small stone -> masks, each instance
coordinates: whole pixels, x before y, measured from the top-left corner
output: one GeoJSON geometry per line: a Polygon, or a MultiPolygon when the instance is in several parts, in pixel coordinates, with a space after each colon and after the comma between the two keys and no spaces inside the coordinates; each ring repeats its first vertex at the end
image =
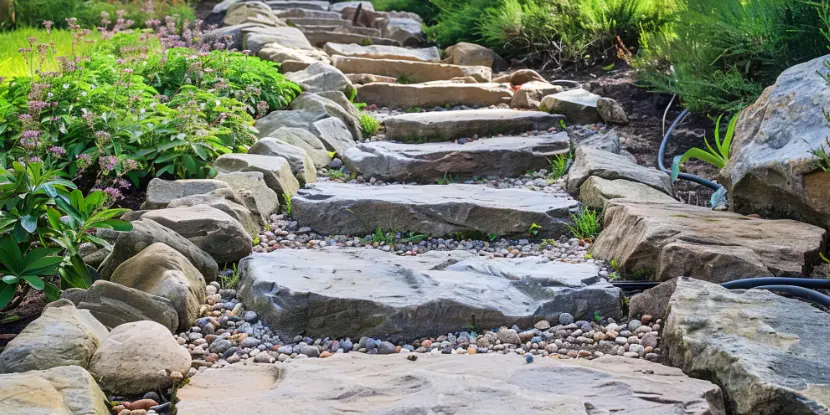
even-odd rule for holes
{"type": "Polygon", "coordinates": [[[536,334],[532,331],[524,331],[520,333],[519,334],[519,338],[522,343],[526,342],[533,338],[536,334]]]}
{"type": "Polygon", "coordinates": [[[233,364],[239,362],[241,359],[239,355],[235,354],[227,358],[226,361],[231,364],[233,364]]]}
{"type": "Polygon", "coordinates": [[[575,319],[574,318],[571,314],[567,313],[561,313],[559,317],[559,323],[563,325],[568,325],[574,323],[575,319]]]}
{"type": "Polygon", "coordinates": [[[629,358],[639,358],[639,354],[634,352],[625,352],[623,355],[624,357],[629,358]]]}
{"type": "Polygon", "coordinates": [[[418,359],[418,356],[414,354],[411,354],[407,356],[407,360],[414,362],[415,361],[418,359]]]}
{"type": "Polygon", "coordinates": [[[273,363],[275,359],[267,353],[258,353],[254,358],[254,362],[257,363],[273,363]]]}
{"type": "Polygon", "coordinates": [[[530,353],[526,353],[524,356],[527,363],[533,363],[534,359],[532,354],[530,353]]]}
{"type": "Polygon", "coordinates": [[[335,354],[329,351],[325,351],[321,353],[319,357],[322,358],[326,358],[331,356],[335,354]]]}
{"type": "Polygon", "coordinates": [[[244,319],[246,322],[253,323],[257,321],[258,317],[257,318],[257,313],[254,311],[247,311],[244,315],[244,319]]]}
{"type": "Polygon", "coordinates": [[[634,331],[638,329],[642,324],[639,320],[631,320],[628,324],[628,328],[630,331],[634,331]]]}
{"type": "Polygon", "coordinates": [[[646,347],[650,347],[653,348],[657,347],[658,343],[658,337],[656,332],[651,332],[646,334],[645,334],[641,340],[641,344],[646,347]]]}
{"type": "Polygon", "coordinates": [[[315,357],[313,358],[319,357],[320,353],[318,348],[317,347],[305,345],[306,346],[300,346],[300,352],[299,350],[300,355],[304,355],[308,357],[315,357]]]}
{"type": "Polygon", "coordinates": [[[505,344],[514,344],[516,345],[521,344],[521,340],[519,336],[514,329],[501,328],[497,335],[498,340],[505,344]]]}
{"type": "Polygon", "coordinates": [[[650,323],[652,321],[653,317],[650,315],[646,314],[641,317],[640,322],[645,325],[650,323]]]}
{"type": "Polygon", "coordinates": [[[550,323],[546,320],[541,320],[535,324],[534,327],[539,330],[543,330],[541,331],[547,330],[551,327],[550,323]]]}
{"type": "Polygon", "coordinates": [[[396,346],[391,343],[387,341],[383,341],[378,346],[377,351],[378,349],[378,354],[383,355],[385,355],[397,353],[397,349],[396,346]]]}

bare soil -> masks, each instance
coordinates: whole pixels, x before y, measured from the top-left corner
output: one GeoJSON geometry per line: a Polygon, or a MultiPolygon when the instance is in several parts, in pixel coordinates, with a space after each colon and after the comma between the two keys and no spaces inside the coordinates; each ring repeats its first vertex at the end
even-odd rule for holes
{"type": "Polygon", "coordinates": [[[4,324],[0,324],[0,351],[2,351],[11,340],[18,334],[31,322],[40,316],[47,302],[44,293],[34,290],[30,290],[20,305],[13,310],[6,313],[5,317],[13,315],[19,318],[12,322],[4,324]]]}

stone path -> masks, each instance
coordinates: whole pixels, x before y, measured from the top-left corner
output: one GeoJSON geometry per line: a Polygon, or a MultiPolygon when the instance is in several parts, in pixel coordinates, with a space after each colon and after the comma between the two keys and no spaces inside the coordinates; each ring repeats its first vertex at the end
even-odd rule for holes
{"type": "Polygon", "coordinates": [[[420,18],[410,13],[376,12],[370,2],[284,1],[248,2],[225,0],[210,18],[224,25],[207,36],[230,37],[231,46],[280,63],[282,72],[305,90],[286,110],[269,113],[255,123],[261,140],[245,154],[225,154],[213,164],[219,174],[212,180],[151,181],[143,210],[125,215],[136,227],[131,233],[106,235],[114,246],[96,254],[103,279],[88,290],[68,290],[0,354],[0,372],[27,372],[0,375],[0,413],[17,413],[38,405],[46,412],[63,399],[66,414],[101,413],[99,395],[129,395],[119,415],[168,413],[165,390],[188,376],[191,384],[179,391],[178,414],[215,412],[217,404],[250,414],[281,411],[352,412],[530,413],[775,414],[797,406],[800,414],[828,412],[826,367],[808,362],[820,359],[829,317],[805,304],[766,292],[741,295],[704,281],[677,279],[634,298],[626,316],[623,292],[608,281],[617,272],[662,280],[682,275],[718,282],[757,276],[807,274],[825,247],[825,230],[798,222],[758,218],[678,204],[669,175],[636,163],[612,128],[592,124],[628,122],[620,104],[582,89],[551,84],[531,69],[504,72],[508,64],[488,49],[463,43],[445,49],[445,58],[425,41],[420,18]],[[603,208],[606,230],[596,239],[571,237],[574,217],[584,205],[603,208]],[[379,132],[366,129],[366,115],[382,114],[379,132]],[[16,391],[29,388],[42,402],[14,398],[16,391]],[[557,161],[569,168],[566,176],[549,176],[557,161]],[[238,276],[239,289],[222,286],[238,276]],[[774,372],[764,365],[771,349],[774,372]],[[89,379],[103,379],[103,391],[89,379]],[[78,387],[61,388],[70,378],[78,387]],[[362,112],[351,101],[367,103],[362,112]]]}

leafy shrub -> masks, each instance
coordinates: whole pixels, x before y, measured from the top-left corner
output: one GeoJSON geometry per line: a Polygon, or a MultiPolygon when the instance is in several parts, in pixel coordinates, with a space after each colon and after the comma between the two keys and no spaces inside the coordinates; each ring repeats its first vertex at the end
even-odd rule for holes
{"type": "Polygon", "coordinates": [[[696,0],[678,12],[677,24],[670,30],[647,33],[643,36],[644,51],[634,62],[641,70],[641,78],[659,91],[678,94],[687,108],[694,111],[736,112],[757,99],[764,87],[771,85],[785,68],[827,53],[827,41],[822,35],[828,26],[830,5],[825,2],[818,3],[796,0],[696,0]]]}
{"type": "Polygon", "coordinates": [[[186,0],[179,0],[105,0],[89,0],[85,1],[77,0],[17,0],[15,4],[15,11],[16,25],[23,27],[33,27],[38,26],[44,21],[52,21],[59,28],[68,28],[66,18],[77,18],[77,23],[83,27],[92,28],[101,26],[102,13],[107,13],[114,24],[119,11],[124,10],[123,19],[133,21],[136,27],[144,27],[145,22],[152,19],[162,19],[166,16],[177,16],[183,20],[195,20],[195,13],[186,0]]]}
{"type": "Polygon", "coordinates": [[[369,137],[373,136],[378,131],[379,127],[379,122],[371,115],[363,113],[360,117],[360,121],[361,127],[366,136],[369,137]]]}
{"type": "Polygon", "coordinates": [[[15,1],[14,7],[15,17],[15,22],[18,26],[29,27],[33,27],[40,26],[42,21],[49,21],[56,22],[62,28],[66,27],[65,20],[74,16],[83,4],[76,0],[25,0],[23,1],[15,1]]]}
{"type": "Polygon", "coordinates": [[[432,23],[439,12],[437,8],[431,1],[425,0],[373,0],[372,2],[375,9],[379,11],[403,11],[415,13],[421,17],[425,23],[432,23]]]}

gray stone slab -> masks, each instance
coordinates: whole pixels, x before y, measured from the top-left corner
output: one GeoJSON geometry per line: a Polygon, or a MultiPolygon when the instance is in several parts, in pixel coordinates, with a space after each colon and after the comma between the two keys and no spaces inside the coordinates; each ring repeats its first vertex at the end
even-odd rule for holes
{"type": "Polygon", "coordinates": [[[513,91],[505,84],[496,84],[492,83],[478,84],[445,83],[435,84],[398,84],[372,83],[357,87],[359,100],[372,104],[394,108],[403,108],[439,106],[449,105],[486,106],[505,104],[509,104],[512,99],[513,91]]]}
{"type": "Polygon", "coordinates": [[[598,276],[596,265],[554,262],[538,257],[515,259],[486,259],[465,251],[440,252],[434,251],[414,257],[402,256],[359,248],[327,248],[323,250],[280,250],[246,259],[241,263],[242,299],[283,335],[290,336],[300,333],[317,337],[367,336],[409,341],[418,337],[459,330],[473,322],[481,327],[496,327],[515,324],[529,326],[540,319],[557,320],[560,313],[570,313],[578,318],[590,318],[596,310],[602,315],[617,317],[621,315],[621,291],[598,276]]]}
{"type": "Polygon", "coordinates": [[[336,55],[377,59],[388,59],[405,60],[429,62],[436,62],[440,61],[440,55],[439,51],[436,47],[432,47],[417,49],[392,46],[376,45],[365,46],[353,44],[327,43],[324,47],[325,52],[331,55],[336,55]]]}
{"type": "Polygon", "coordinates": [[[266,1],[265,3],[274,10],[297,9],[328,11],[331,5],[328,1],[319,1],[309,0],[305,1],[301,0],[295,0],[291,1],[266,1]]]}
{"type": "Polygon", "coordinates": [[[566,154],[569,150],[569,138],[565,132],[525,137],[501,137],[481,139],[464,144],[452,142],[416,144],[404,144],[381,141],[361,144],[346,151],[344,161],[363,175],[389,181],[429,181],[441,178],[446,174],[465,177],[480,176],[504,176],[511,177],[520,175],[529,170],[536,170],[549,167],[549,159],[560,154],[566,154]]]}
{"type": "Polygon", "coordinates": [[[489,82],[492,77],[492,71],[489,67],[479,66],[462,66],[431,62],[424,62],[408,60],[385,59],[339,56],[332,56],[332,65],[344,73],[362,73],[406,79],[408,83],[418,83],[443,80],[450,80],[454,78],[472,77],[478,82],[489,82]]]}
{"type": "Polygon", "coordinates": [[[538,237],[558,237],[568,233],[567,225],[571,223],[569,212],[578,206],[578,202],[572,199],[524,189],[495,189],[483,185],[461,184],[439,185],[399,185],[377,186],[321,182],[300,191],[292,200],[292,214],[302,226],[309,226],[319,232],[327,234],[346,234],[362,236],[373,233],[378,227],[388,230],[410,231],[435,236],[451,235],[457,232],[480,232],[505,236],[526,237],[532,224],[540,226],[538,237]]]}
{"type": "Polygon", "coordinates": [[[589,177],[595,176],[610,180],[623,179],[646,185],[669,195],[673,195],[671,179],[669,175],[654,168],[639,165],[624,156],[595,148],[582,146],[576,148],[574,162],[568,173],[567,184],[567,190],[574,194],[578,193],[581,186],[589,177]]]}
{"type": "Polygon", "coordinates": [[[540,107],[543,111],[565,115],[570,123],[587,124],[597,123],[603,121],[597,109],[597,101],[602,97],[591,93],[583,89],[578,88],[546,96],[542,99],[540,107]]]}
{"type": "Polygon", "coordinates": [[[476,110],[468,110],[433,112],[404,114],[384,119],[387,139],[406,142],[427,142],[444,141],[476,135],[480,137],[488,137],[500,134],[519,134],[535,130],[546,131],[553,127],[558,127],[563,117],[538,111],[523,111],[508,109],[480,109],[476,110]]]}

